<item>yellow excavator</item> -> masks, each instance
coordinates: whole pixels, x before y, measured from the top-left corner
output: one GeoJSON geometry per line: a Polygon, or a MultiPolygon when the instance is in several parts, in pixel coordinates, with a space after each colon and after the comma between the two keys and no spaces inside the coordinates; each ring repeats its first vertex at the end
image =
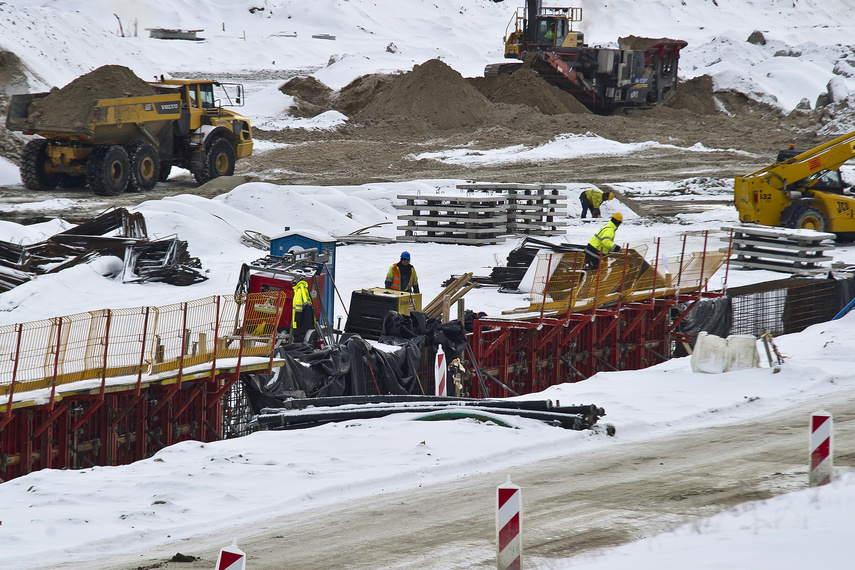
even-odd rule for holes
{"type": "Polygon", "coordinates": [[[771,226],[811,230],[835,233],[840,240],[850,241],[855,239],[855,198],[841,176],[840,167],[855,155],[855,130],[807,151],[796,150],[792,148],[780,152],[775,163],[751,174],[735,177],[734,198],[741,222],[771,226]]]}

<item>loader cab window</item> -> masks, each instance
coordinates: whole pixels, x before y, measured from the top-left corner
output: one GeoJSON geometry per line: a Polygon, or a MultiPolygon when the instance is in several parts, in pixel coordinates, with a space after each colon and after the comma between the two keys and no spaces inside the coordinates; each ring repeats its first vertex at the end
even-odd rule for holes
{"type": "Polygon", "coordinates": [[[562,46],[565,38],[568,32],[567,25],[567,20],[562,18],[555,21],[555,46],[562,46]]]}
{"type": "Polygon", "coordinates": [[[545,18],[538,21],[537,43],[542,44],[555,45],[556,32],[555,19],[551,18],[545,18]]]}
{"type": "Polygon", "coordinates": [[[216,106],[213,89],[213,84],[203,84],[199,85],[200,103],[201,108],[206,109],[213,108],[216,106]]]}

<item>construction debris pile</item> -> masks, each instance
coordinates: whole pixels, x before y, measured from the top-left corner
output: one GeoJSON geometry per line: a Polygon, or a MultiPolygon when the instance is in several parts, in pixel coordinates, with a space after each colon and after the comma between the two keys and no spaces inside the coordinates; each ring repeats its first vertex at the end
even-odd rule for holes
{"type": "Polygon", "coordinates": [[[114,256],[124,260],[123,281],[128,282],[163,282],[175,285],[188,285],[208,279],[202,272],[200,259],[189,256],[187,242],[172,238],[150,241],[147,236],[144,217],[138,213],[133,214],[122,208],[109,210],[93,219],[35,244],[25,245],[0,240],[0,292],[7,291],[29,281],[39,275],[56,273],[70,267],[87,262],[98,256],[114,256]]]}
{"type": "MultiPolygon", "coordinates": [[[[511,428],[501,417],[512,416],[539,420],[565,429],[580,430],[593,429],[601,417],[605,415],[605,410],[595,405],[562,406],[557,402],[546,400],[516,401],[428,396],[345,396],[334,398],[298,398],[285,400],[279,408],[265,408],[251,420],[250,427],[254,430],[277,430],[306,428],[332,422],[383,417],[397,413],[415,413],[420,414],[416,419],[422,421],[448,420],[467,418],[496,423],[511,428]]],[[[614,427],[607,424],[604,428],[607,435],[615,435],[614,427]]]]}

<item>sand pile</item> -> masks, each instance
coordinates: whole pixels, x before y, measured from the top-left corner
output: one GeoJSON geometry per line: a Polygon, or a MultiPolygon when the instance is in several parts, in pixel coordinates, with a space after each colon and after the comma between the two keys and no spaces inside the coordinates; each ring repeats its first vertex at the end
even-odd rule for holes
{"type": "Polygon", "coordinates": [[[713,83],[711,77],[707,75],[703,75],[686,81],[680,81],[677,86],[675,96],[666,106],[676,109],[689,111],[701,115],[713,115],[721,112],[714,99],[713,83]]]}
{"type": "Polygon", "coordinates": [[[334,108],[349,117],[357,114],[370,104],[373,99],[394,82],[396,76],[385,74],[368,74],[357,78],[340,90],[335,99],[334,108]]]}
{"type": "Polygon", "coordinates": [[[546,115],[557,115],[567,113],[591,113],[588,109],[570,94],[548,83],[528,66],[524,66],[510,74],[501,74],[496,77],[486,77],[470,78],[470,82],[482,94],[494,103],[520,104],[529,106],[546,115]]]}
{"type": "Polygon", "coordinates": [[[85,128],[90,109],[95,100],[105,99],[154,95],[158,93],[156,89],[138,77],[127,67],[115,65],[107,65],[99,68],[74,80],[61,89],[53,88],[49,95],[32,103],[29,110],[29,120],[36,125],[43,127],[53,127],[60,126],[65,128],[80,129],[85,128]]]}
{"type": "Polygon", "coordinates": [[[312,76],[307,77],[295,77],[279,87],[280,92],[294,97],[294,106],[291,111],[295,116],[304,117],[313,117],[330,109],[333,90],[312,76]]]}
{"type": "Polygon", "coordinates": [[[356,121],[365,124],[404,127],[414,132],[458,130],[462,128],[475,128],[496,122],[491,103],[457,72],[440,60],[434,59],[417,66],[411,71],[397,77],[354,117],[356,121]]]}

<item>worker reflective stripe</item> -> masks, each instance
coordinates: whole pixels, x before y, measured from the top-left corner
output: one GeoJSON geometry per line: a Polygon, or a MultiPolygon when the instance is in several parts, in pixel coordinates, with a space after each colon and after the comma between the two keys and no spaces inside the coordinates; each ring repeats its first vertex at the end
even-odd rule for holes
{"type": "Polygon", "coordinates": [[[386,280],[391,282],[390,289],[401,291],[410,291],[417,281],[417,275],[414,267],[410,266],[410,273],[408,281],[406,285],[402,286],[401,274],[399,265],[396,263],[391,266],[387,274],[386,280]]]}
{"type": "Polygon", "coordinates": [[[297,314],[303,311],[305,306],[312,303],[307,283],[302,281],[293,287],[294,292],[294,296],[292,300],[292,328],[297,329],[297,314]]]}
{"type": "Polygon", "coordinates": [[[397,264],[394,264],[392,267],[393,273],[392,284],[391,288],[395,290],[401,290],[401,277],[399,268],[397,264]]]}
{"type": "Polygon", "coordinates": [[[613,222],[609,221],[606,225],[601,228],[591,239],[588,245],[598,251],[600,251],[605,254],[609,253],[614,245],[614,239],[617,228],[613,222]]]}
{"type": "Polygon", "coordinates": [[[590,189],[584,192],[586,196],[588,203],[594,208],[598,209],[602,204],[604,200],[604,193],[597,189],[590,189]]]}

